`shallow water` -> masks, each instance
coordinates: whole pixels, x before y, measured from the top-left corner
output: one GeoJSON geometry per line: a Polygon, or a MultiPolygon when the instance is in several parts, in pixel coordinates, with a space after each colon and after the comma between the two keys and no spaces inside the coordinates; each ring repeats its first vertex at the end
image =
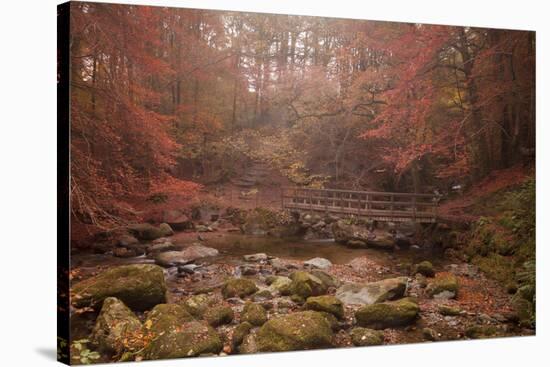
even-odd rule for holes
{"type": "MultiPolygon", "coordinates": [[[[218,249],[221,255],[209,260],[217,262],[230,262],[241,259],[243,255],[258,253],[265,253],[271,256],[296,260],[306,260],[316,257],[326,258],[335,264],[346,264],[358,257],[366,257],[381,264],[394,264],[402,262],[415,262],[425,260],[431,260],[435,265],[443,263],[442,253],[428,249],[403,249],[390,252],[377,249],[365,249],[349,248],[330,239],[312,240],[304,240],[300,238],[277,238],[265,236],[255,236],[235,234],[231,234],[218,237],[211,238],[201,244],[218,249]]],[[[137,263],[154,263],[153,259],[142,256],[131,258],[119,258],[104,254],[74,254],[72,258],[72,265],[80,267],[110,266],[137,263]]],[[[176,244],[184,246],[191,243],[187,241],[175,241],[176,244]]]]}

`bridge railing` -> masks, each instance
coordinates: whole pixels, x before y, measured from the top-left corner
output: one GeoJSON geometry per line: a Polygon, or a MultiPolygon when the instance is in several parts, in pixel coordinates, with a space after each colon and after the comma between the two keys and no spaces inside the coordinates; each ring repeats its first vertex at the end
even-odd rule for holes
{"type": "Polygon", "coordinates": [[[403,221],[436,222],[439,196],[430,194],[401,193],[391,192],[360,191],[329,189],[320,189],[293,187],[282,187],[281,192],[281,204],[283,209],[316,212],[322,212],[335,214],[360,216],[382,221],[403,221]]]}

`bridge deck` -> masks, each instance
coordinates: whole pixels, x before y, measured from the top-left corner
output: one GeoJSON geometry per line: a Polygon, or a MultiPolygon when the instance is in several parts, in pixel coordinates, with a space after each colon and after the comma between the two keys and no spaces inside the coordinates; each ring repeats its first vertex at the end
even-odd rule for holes
{"type": "Polygon", "coordinates": [[[422,223],[434,223],[437,219],[438,196],[427,194],[358,191],[326,189],[294,188],[283,188],[281,192],[281,200],[282,208],[291,210],[327,213],[363,217],[379,221],[402,222],[412,221],[422,223]]]}

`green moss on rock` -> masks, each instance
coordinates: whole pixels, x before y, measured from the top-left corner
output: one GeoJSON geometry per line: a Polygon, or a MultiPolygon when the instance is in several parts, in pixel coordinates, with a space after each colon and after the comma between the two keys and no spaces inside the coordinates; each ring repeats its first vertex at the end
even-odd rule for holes
{"type": "Polygon", "coordinates": [[[442,276],[435,279],[427,286],[427,291],[430,296],[434,298],[455,298],[458,293],[459,285],[457,278],[455,276],[448,274],[449,275],[442,276]]]}
{"type": "Polygon", "coordinates": [[[438,308],[439,313],[444,316],[456,316],[460,315],[461,311],[461,309],[457,307],[455,307],[444,305],[440,305],[438,308]]]}
{"type": "Polygon", "coordinates": [[[232,341],[231,339],[233,349],[235,349],[239,346],[240,346],[244,339],[249,333],[253,326],[252,324],[246,321],[244,321],[239,324],[234,330],[232,336],[232,341]]]}
{"type": "Polygon", "coordinates": [[[234,318],[234,313],[231,307],[224,305],[220,305],[216,306],[213,306],[206,309],[203,316],[206,321],[212,326],[216,327],[221,325],[228,324],[232,322],[234,318]]]}
{"type": "Polygon", "coordinates": [[[419,311],[419,306],[415,303],[407,299],[403,299],[396,301],[373,304],[364,306],[356,311],[355,315],[358,325],[365,327],[376,329],[382,329],[392,327],[404,326],[413,323],[417,318],[419,311]]]}
{"type": "Polygon", "coordinates": [[[290,293],[298,295],[305,299],[311,296],[318,296],[326,293],[328,287],[319,278],[307,272],[303,271],[296,271],[289,276],[292,281],[290,285],[290,293]]]}
{"type": "Polygon", "coordinates": [[[256,343],[259,351],[264,352],[302,350],[331,347],[332,343],[333,333],[329,324],[323,315],[314,311],[304,311],[278,317],[270,320],[263,325],[258,332],[256,339],[256,343]]]}
{"type": "Polygon", "coordinates": [[[145,323],[145,328],[153,333],[158,334],[165,332],[172,328],[176,328],[186,322],[191,321],[194,319],[192,315],[185,310],[181,305],[175,304],[159,304],[154,307],[147,315],[145,323]]]}
{"type": "Polygon", "coordinates": [[[323,295],[325,296],[310,297],[306,300],[305,307],[306,309],[315,311],[326,312],[332,314],[341,320],[344,316],[344,312],[343,303],[337,298],[333,296],[329,295],[323,295]]]}
{"type": "Polygon", "coordinates": [[[194,321],[182,324],[179,328],[170,330],[160,335],[149,343],[144,349],[141,354],[144,359],[151,360],[190,357],[213,353],[217,354],[222,350],[223,346],[221,339],[214,329],[210,326],[202,322],[194,321]]]}
{"type": "Polygon", "coordinates": [[[241,320],[249,323],[256,326],[260,326],[264,324],[267,320],[267,313],[264,307],[258,304],[250,302],[247,302],[244,307],[243,311],[241,315],[241,320]]]}
{"type": "Polygon", "coordinates": [[[160,303],[166,303],[166,287],[163,269],[159,266],[148,264],[135,264],[115,267],[104,271],[96,276],[78,283],[72,287],[71,298],[72,303],[77,307],[91,306],[95,308],[100,308],[105,299],[109,297],[114,297],[119,299],[125,304],[133,310],[142,311],[149,309],[160,303]]]}
{"type": "Polygon", "coordinates": [[[351,330],[350,334],[352,342],[356,346],[365,346],[382,345],[384,341],[384,334],[380,331],[367,328],[360,327],[356,327],[351,330]]]}
{"type": "Polygon", "coordinates": [[[123,340],[135,340],[135,337],[139,335],[142,327],[141,323],[132,311],[121,301],[113,297],[109,297],[104,300],[101,311],[97,319],[90,339],[97,344],[102,351],[120,353],[125,350],[133,350],[136,346],[128,345],[123,340]]]}
{"type": "Polygon", "coordinates": [[[243,298],[252,294],[253,294],[259,290],[255,283],[251,280],[243,278],[229,278],[224,284],[221,291],[224,298],[238,297],[243,298]]]}
{"type": "Polygon", "coordinates": [[[141,240],[147,240],[147,241],[156,239],[164,236],[164,231],[159,228],[152,225],[148,223],[141,223],[137,224],[132,224],[127,227],[128,231],[137,238],[141,240]]]}
{"type": "Polygon", "coordinates": [[[413,270],[413,274],[421,274],[427,277],[434,277],[435,275],[435,271],[431,262],[427,261],[422,261],[414,266],[413,270]]]}
{"type": "Polygon", "coordinates": [[[216,301],[210,296],[206,294],[197,294],[186,298],[180,303],[183,308],[193,316],[197,318],[202,318],[205,311],[208,307],[213,305],[216,301]]]}

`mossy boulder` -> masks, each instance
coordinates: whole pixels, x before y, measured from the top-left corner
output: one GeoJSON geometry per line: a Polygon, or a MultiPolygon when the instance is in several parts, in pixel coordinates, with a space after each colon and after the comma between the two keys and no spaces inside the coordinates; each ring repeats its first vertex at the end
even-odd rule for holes
{"type": "Polygon", "coordinates": [[[250,302],[247,302],[244,307],[241,316],[241,321],[245,321],[255,326],[260,326],[264,324],[267,320],[267,313],[265,309],[262,305],[250,302]]]}
{"type": "Polygon", "coordinates": [[[344,312],[343,303],[339,299],[334,296],[328,295],[324,295],[322,296],[310,297],[307,299],[304,307],[309,310],[325,312],[332,314],[341,320],[344,316],[344,312]]]}
{"type": "Polygon", "coordinates": [[[498,334],[499,330],[496,326],[492,325],[474,325],[469,327],[465,330],[465,334],[468,338],[473,339],[481,339],[494,337],[498,334]]]}
{"type": "Polygon", "coordinates": [[[237,297],[243,298],[252,294],[253,294],[259,290],[255,283],[251,280],[243,278],[229,278],[224,284],[221,291],[224,298],[228,298],[237,297]]]}
{"type": "Polygon", "coordinates": [[[140,223],[138,224],[133,224],[128,226],[127,229],[130,233],[138,239],[141,240],[151,241],[164,236],[165,231],[148,223],[140,223]]]}
{"type": "Polygon", "coordinates": [[[335,295],[345,304],[372,304],[397,299],[403,296],[407,288],[408,280],[406,277],[398,277],[381,280],[377,282],[363,283],[351,283],[345,284],[338,288],[335,295]]]}
{"type": "Polygon", "coordinates": [[[244,321],[239,324],[233,331],[231,342],[232,344],[232,348],[235,349],[239,346],[240,346],[244,339],[249,333],[250,331],[253,327],[253,325],[247,321],[244,321]]]}
{"type": "Polygon", "coordinates": [[[187,297],[179,303],[186,311],[196,318],[202,318],[204,313],[207,308],[215,304],[216,300],[212,297],[206,294],[198,294],[187,297]]]}
{"type": "Polygon", "coordinates": [[[268,285],[269,283],[269,288],[275,291],[279,292],[279,294],[284,295],[289,295],[290,293],[290,286],[292,282],[293,281],[289,278],[284,276],[274,276],[269,279],[268,285]]]}
{"type": "Polygon", "coordinates": [[[352,342],[356,346],[365,346],[382,345],[384,341],[384,334],[380,331],[367,328],[360,327],[356,327],[351,330],[350,334],[352,342]]]}
{"type": "Polygon", "coordinates": [[[147,317],[144,323],[145,329],[157,335],[161,333],[166,332],[170,329],[176,328],[186,322],[194,320],[193,316],[184,309],[181,305],[175,304],[158,304],[147,315],[147,317]]]}
{"type": "Polygon", "coordinates": [[[461,309],[457,307],[455,307],[444,305],[440,305],[438,308],[439,313],[444,316],[457,316],[461,314],[461,309]]]}
{"type": "Polygon", "coordinates": [[[357,310],[355,314],[358,326],[361,326],[376,329],[383,329],[391,327],[396,327],[408,325],[415,321],[419,312],[419,306],[415,303],[408,299],[401,299],[403,300],[379,303],[364,306],[357,310]]]}
{"type": "Polygon", "coordinates": [[[270,320],[263,325],[257,333],[256,340],[258,351],[265,352],[304,350],[330,347],[332,344],[333,333],[329,324],[323,315],[314,311],[304,311],[277,317],[270,320]]]}
{"type": "Polygon", "coordinates": [[[317,277],[308,272],[302,271],[296,271],[289,276],[292,281],[290,285],[290,294],[297,295],[305,299],[311,296],[316,296],[320,295],[325,294],[327,290],[327,286],[317,277]]]}
{"type": "Polygon", "coordinates": [[[448,274],[443,276],[435,278],[426,288],[427,292],[431,297],[439,299],[447,299],[456,298],[458,293],[459,287],[458,279],[452,275],[448,274]]]}
{"type": "Polygon", "coordinates": [[[218,306],[213,306],[206,309],[203,316],[206,321],[212,326],[216,327],[221,325],[228,324],[232,322],[234,318],[234,313],[231,307],[224,305],[216,305],[218,306]]]}
{"type": "Polygon", "coordinates": [[[327,288],[334,287],[332,288],[336,288],[341,285],[341,281],[326,272],[322,270],[316,269],[310,271],[310,274],[320,279],[327,288]]]}
{"type": "Polygon", "coordinates": [[[91,340],[98,345],[100,350],[108,352],[120,353],[125,350],[133,350],[138,347],[136,343],[129,344],[124,340],[135,340],[141,331],[142,326],[141,323],[134,313],[122,302],[116,298],[109,297],[104,300],[99,316],[98,316],[91,336],[91,340]]]}
{"type": "Polygon", "coordinates": [[[223,346],[221,339],[215,330],[204,322],[194,321],[183,323],[179,328],[169,330],[155,338],[143,349],[141,356],[146,360],[169,359],[175,358],[192,357],[212,353],[217,354],[222,350],[223,346]]]}
{"type": "Polygon", "coordinates": [[[71,301],[75,307],[91,306],[98,309],[102,305],[104,300],[109,297],[116,297],[133,310],[142,311],[147,310],[158,304],[166,302],[166,287],[163,269],[158,266],[149,264],[136,264],[115,267],[104,271],[98,275],[73,285],[71,293],[71,301]]]}
{"type": "Polygon", "coordinates": [[[422,261],[414,266],[413,269],[413,274],[421,274],[427,277],[434,277],[435,275],[435,271],[431,262],[427,261],[422,261]]]}

